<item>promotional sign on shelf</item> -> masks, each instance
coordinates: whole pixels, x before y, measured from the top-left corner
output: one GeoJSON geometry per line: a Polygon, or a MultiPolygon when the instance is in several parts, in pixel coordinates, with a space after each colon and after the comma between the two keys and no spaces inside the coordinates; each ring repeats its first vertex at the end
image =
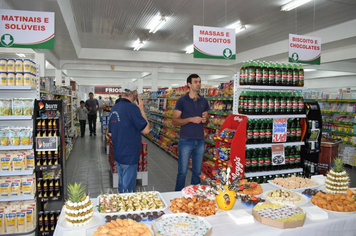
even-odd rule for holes
{"type": "MultiPolygon", "coordinates": [[[[222,126],[221,125],[220,131],[227,129],[231,129],[236,130],[234,137],[231,143],[230,159],[232,164],[231,173],[231,178],[233,178],[240,174],[244,178],[245,168],[244,170],[245,162],[245,147],[246,143],[244,139],[242,142],[241,138],[246,136],[247,117],[242,115],[234,115],[230,114],[226,119],[222,126]]],[[[216,147],[220,147],[221,140],[216,140],[216,147]]],[[[219,165],[219,159],[215,163],[215,169],[217,169],[219,165]]]]}
{"type": "Polygon", "coordinates": [[[235,60],[236,58],[235,29],[199,26],[193,25],[193,32],[194,58],[222,59],[235,60]]]}
{"type": "Polygon", "coordinates": [[[36,151],[57,151],[58,145],[58,141],[57,137],[36,137],[36,151]]]}
{"type": "Polygon", "coordinates": [[[272,165],[284,165],[285,163],[284,145],[280,144],[275,144],[277,145],[272,145],[272,165]]]}
{"type": "Polygon", "coordinates": [[[286,142],[287,138],[287,118],[274,118],[273,121],[273,129],[272,138],[272,142],[286,142]]]}
{"type": "Polygon", "coordinates": [[[321,55],[321,38],[315,37],[305,36],[301,35],[289,34],[289,62],[309,64],[313,64],[320,65],[321,55]]]}
{"type": "Polygon", "coordinates": [[[54,12],[25,11],[4,9],[0,9],[1,20],[0,23],[0,47],[32,48],[45,49],[54,49],[55,27],[55,22],[54,12]]]}
{"type": "Polygon", "coordinates": [[[100,94],[121,94],[121,87],[117,87],[109,86],[111,87],[105,86],[95,86],[94,92],[100,94]]]}

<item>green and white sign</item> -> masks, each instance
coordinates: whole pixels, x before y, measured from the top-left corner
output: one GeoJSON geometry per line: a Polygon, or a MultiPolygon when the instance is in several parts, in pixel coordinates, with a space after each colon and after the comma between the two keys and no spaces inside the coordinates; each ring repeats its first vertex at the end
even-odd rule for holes
{"type": "Polygon", "coordinates": [[[0,9],[1,20],[0,23],[0,47],[32,48],[49,49],[54,49],[55,28],[54,23],[55,19],[54,16],[54,12],[23,11],[16,10],[0,9]]]}
{"type": "Polygon", "coordinates": [[[221,28],[210,27],[200,26],[193,26],[194,44],[194,58],[222,59],[229,60],[236,60],[236,42],[235,29],[221,28]]]}
{"type": "Polygon", "coordinates": [[[305,36],[301,35],[289,34],[289,62],[298,63],[311,64],[315,64],[320,65],[321,55],[321,38],[315,37],[305,36]]]}

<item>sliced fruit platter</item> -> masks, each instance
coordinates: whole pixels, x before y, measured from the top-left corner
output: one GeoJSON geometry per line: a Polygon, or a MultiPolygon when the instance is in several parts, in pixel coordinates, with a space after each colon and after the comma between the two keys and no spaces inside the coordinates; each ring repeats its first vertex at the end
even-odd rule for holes
{"type": "Polygon", "coordinates": [[[195,196],[200,197],[207,198],[211,200],[215,200],[215,195],[212,191],[212,187],[211,186],[203,185],[191,185],[182,189],[182,195],[186,197],[193,197],[195,196]]]}
{"type": "Polygon", "coordinates": [[[119,213],[128,213],[132,213],[152,211],[163,210],[167,208],[167,205],[159,192],[153,191],[147,192],[141,192],[121,194],[102,194],[98,196],[97,201],[97,211],[102,214],[119,213]]]}

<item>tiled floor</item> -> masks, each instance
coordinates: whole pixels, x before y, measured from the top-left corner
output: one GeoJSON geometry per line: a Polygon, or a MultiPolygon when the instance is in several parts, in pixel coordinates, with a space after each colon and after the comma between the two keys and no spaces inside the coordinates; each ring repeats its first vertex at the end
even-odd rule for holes
{"type": "MultiPolygon", "coordinates": [[[[84,138],[77,138],[74,147],[66,164],[66,171],[67,181],[71,183],[75,182],[80,182],[85,186],[91,197],[96,197],[102,192],[112,191],[112,183],[108,159],[104,149],[104,142],[100,133],[100,124],[97,122],[97,132],[98,136],[89,136],[88,127],[84,138]]],[[[176,159],[168,154],[145,138],[142,140],[148,143],[148,186],[143,187],[147,190],[151,190],[154,189],[161,192],[174,191],[178,163],[176,159]]],[[[356,187],[356,171],[346,166],[345,170],[349,173],[352,187],[356,187]]],[[[190,182],[191,176],[191,170],[188,170],[186,181],[187,186],[190,182]]],[[[141,180],[137,180],[137,190],[143,189],[141,180]]],[[[113,192],[117,192],[116,188],[113,192]]]]}

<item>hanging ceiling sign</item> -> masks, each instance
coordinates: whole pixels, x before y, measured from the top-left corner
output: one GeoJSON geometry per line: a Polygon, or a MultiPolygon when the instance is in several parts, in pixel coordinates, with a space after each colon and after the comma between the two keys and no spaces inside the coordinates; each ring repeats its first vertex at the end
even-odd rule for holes
{"type": "Polygon", "coordinates": [[[121,94],[121,87],[115,87],[99,86],[95,86],[95,88],[94,92],[100,94],[121,94]]]}
{"type": "Polygon", "coordinates": [[[201,26],[197,26],[193,25],[194,43],[194,58],[220,59],[235,60],[236,56],[235,29],[223,28],[218,28],[201,26]]]}
{"type": "Polygon", "coordinates": [[[315,37],[305,36],[301,35],[289,34],[289,62],[309,64],[313,64],[320,65],[321,55],[321,38],[315,37]]]}
{"type": "Polygon", "coordinates": [[[55,31],[54,20],[55,22],[54,12],[23,11],[16,10],[0,9],[0,15],[1,19],[0,24],[0,47],[30,48],[47,49],[54,49],[54,43],[55,31]]]}

